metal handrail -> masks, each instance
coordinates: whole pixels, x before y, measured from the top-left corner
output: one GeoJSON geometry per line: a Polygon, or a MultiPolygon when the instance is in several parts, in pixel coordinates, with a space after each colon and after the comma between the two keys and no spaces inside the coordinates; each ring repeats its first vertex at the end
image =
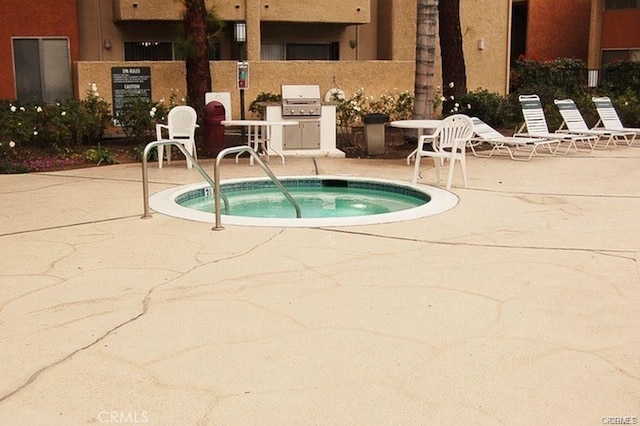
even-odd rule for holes
{"type": "MultiPolygon", "coordinates": [[[[178,147],[180,151],[184,154],[188,161],[191,161],[200,174],[215,191],[216,186],[215,183],[190,153],[186,149],[181,141],[171,140],[161,140],[148,143],[145,147],[143,152],[142,167],[143,199],[144,197],[144,213],[142,217],[144,219],[151,218],[149,206],[148,173],[148,169],[147,165],[148,161],[148,155],[151,149],[161,145],[173,145],[178,147]]],[[[223,199],[225,203],[225,211],[228,212],[229,208],[227,199],[223,194],[223,199]]]]}
{"type": "Polygon", "coordinates": [[[215,220],[215,226],[212,230],[221,230],[225,228],[221,225],[221,210],[220,208],[221,198],[224,202],[224,206],[225,212],[229,213],[229,207],[228,198],[220,191],[220,162],[227,154],[248,152],[270,179],[280,190],[289,201],[295,209],[297,218],[301,218],[301,211],[299,205],[273,173],[260,158],[253,148],[246,146],[240,146],[223,149],[217,156],[214,171],[214,180],[210,177],[196,160],[186,149],[181,141],[171,140],[160,140],[148,143],[143,150],[142,169],[143,198],[144,210],[144,214],[140,217],[144,219],[152,217],[149,206],[148,171],[148,155],[151,149],[155,148],[161,145],[173,145],[177,147],[194,166],[200,174],[214,190],[215,220]]]}
{"type": "Polygon", "coordinates": [[[222,159],[229,154],[247,152],[263,170],[271,180],[280,190],[293,206],[296,212],[296,218],[301,218],[301,211],[299,205],[273,173],[260,158],[253,148],[246,146],[237,146],[224,149],[220,151],[216,158],[216,162],[214,170],[214,179],[215,183],[214,190],[215,214],[215,226],[212,230],[221,230],[225,228],[221,225],[220,200],[221,196],[220,184],[220,167],[222,159]]]}

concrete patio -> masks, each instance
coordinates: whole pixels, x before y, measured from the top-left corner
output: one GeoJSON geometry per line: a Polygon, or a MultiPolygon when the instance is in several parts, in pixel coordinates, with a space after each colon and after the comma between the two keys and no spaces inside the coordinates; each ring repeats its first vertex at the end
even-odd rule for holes
{"type": "MultiPolygon", "coordinates": [[[[0,176],[0,425],[72,425],[92,423],[144,423],[156,425],[259,425],[605,424],[620,418],[637,422],[640,412],[640,148],[616,147],[609,150],[517,162],[501,157],[482,160],[468,155],[469,187],[453,189],[460,198],[458,206],[443,214],[407,222],[343,228],[288,229],[227,226],[223,232],[211,231],[211,225],[156,215],[143,221],[140,164],[129,164],[60,172],[0,176]]],[[[413,171],[401,160],[378,160],[289,158],[287,166],[271,160],[276,175],[340,174],[409,180],[413,171]]],[[[164,169],[150,168],[151,192],[203,179],[176,161],[164,169]]],[[[225,161],[222,178],[262,175],[259,168],[225,161]]],[[[434,184],[434,173],[424,165],[424,184],[434,184]]]]}

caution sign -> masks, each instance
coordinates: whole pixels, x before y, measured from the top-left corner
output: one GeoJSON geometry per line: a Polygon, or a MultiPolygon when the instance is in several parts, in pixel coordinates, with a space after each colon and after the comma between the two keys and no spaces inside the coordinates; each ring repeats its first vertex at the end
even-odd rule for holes
{"type": "Polygon", "coordinates": [[[113,115],[116,120],[125,104],[135,98],[141,98],[145,100],[151,100],[151,71],[150,67],[111,67],[112,83],[113,115]]]}

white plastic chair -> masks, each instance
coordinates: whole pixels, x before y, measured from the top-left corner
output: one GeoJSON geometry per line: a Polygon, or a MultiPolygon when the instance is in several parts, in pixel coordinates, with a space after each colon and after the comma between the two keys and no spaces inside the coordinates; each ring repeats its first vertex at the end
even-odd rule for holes
{"type": "Polygon", "coordinates": [[[628,146],[635,137],[635,133],[603,129],[589,129],[582,115],[572,99],[565,99],[559,100],[555,99],[554,102],[560,113],[563,119],[563,123],[558,131],[564,132],[566,127],[567,132],[573,134],[593,135],[599,137],[593,145],[596,149],[598,141],[607,140],[603,148],[606,149],[610,143],[617,145],[616,141],[624,141],[628,146]]]}
{"type": "MultiPolygon", "coordinates": [[[[627,132],[633,132],[636,136],[640,136],[640,128],[633,128],[625,127],[621,121],[609,97],[593,97],[592,100],[595,106],[599,116],[599,120],[594,128],[598,128],[599,125],[602,125],[604,129],[627,132]]],[[[633,141],[632,139],[627,145],[632,145],[633,141]]]]}
{"type": "MultiPolygon", "coordinates": [[[[195,131],[197,127],[197,113],[192,107],[184,105],[174,107],[168,112],[167,125],[159,124],[156,125],[156,132],[157,140],[174,140],[183,144],[187,152],[197,160],[197,155],[195,141],[195,131]],[[168,132],[168,138],[163,138],[163,128],[168,132]]],[[[158,160],[159,168],[162,168],[164,152],[164,145],[158,146],[158,160]]],[[[167,153],[167,164],[171,162],[171,146],[168,146],[167,153]]],[[[192,169],[192,162],[187,158],[187,167],[192,169]]]]}
{"type": "Polygon", "coordinates": [[[416,153],[414,170],[412,184],[416,185],[420,170],[420,163],[421,157],[432,157],[434,161],[437,179],[440,183],[440,169],[441,163],[445,160],[450,160],[449,169],[446,187],[449,191],[452,185],[453,175],[456,160],[460,162],[463,177],[464,187],[467,187],[467,179],[465,155],[465,149],[473,134],[473,122],[468,116],[461,114],[457,114],[445,118],[440,124],[433,134],[420,136],[416,153]],[[424,150],[424,144],[431,141],[433,151],[424,150]]]}
{"type": "Polygon", "coordinates": [[[586,151],[591,152],[593,149],[593,142],[597,141],[598,136],[577,134],[559,133],[551,133],[548,128],[545,115],[538,95],[520,95],[519,100],[521,104],[522,112],[525,122],[521,129],[513,135],[519,137],[532,137],[555,138],[559,139],[563,142],[568,142],[568,145],[564,153],[567,153],[572,146],[577,151],[586,151]],[[582,150],[577,147],[577,141],[589,146],[588,150],[582,150]],[[522,128],[526,128],[527,132],[522,132],[522,128]]]}

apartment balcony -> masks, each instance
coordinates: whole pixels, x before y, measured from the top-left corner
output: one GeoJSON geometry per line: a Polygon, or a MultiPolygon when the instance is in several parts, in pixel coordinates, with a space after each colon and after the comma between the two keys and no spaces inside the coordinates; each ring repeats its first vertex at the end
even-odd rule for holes
{"type": "Polygon", "coordinates": [[[363,24],[369,23],[371,18],[370,13],[370,0],[330,0],[302,1],[294,2],[290,0],[261,0],[261,21],[278,22],[297,22],[363,24]]]}
{"type": "MultiPolygon", "coordinates": [[[[371,11],[370,0],[317,0],[313,2],[302,1],[294,2],[290,0],[250,0],[253,4],[249,3],[252,10],[247,12],[247,0],[224,1],[216,0],[205,0],[207,7],[214,7],[220,19],[227,21],[251,21],[246,17],[259,17],[260,21],[269,22],[292,22],[360,24],[370,23],[371,11]]],[[[113,0],[114,21],[173,21],[180,20],[183,4],[182,0],[113,0]]]]}

